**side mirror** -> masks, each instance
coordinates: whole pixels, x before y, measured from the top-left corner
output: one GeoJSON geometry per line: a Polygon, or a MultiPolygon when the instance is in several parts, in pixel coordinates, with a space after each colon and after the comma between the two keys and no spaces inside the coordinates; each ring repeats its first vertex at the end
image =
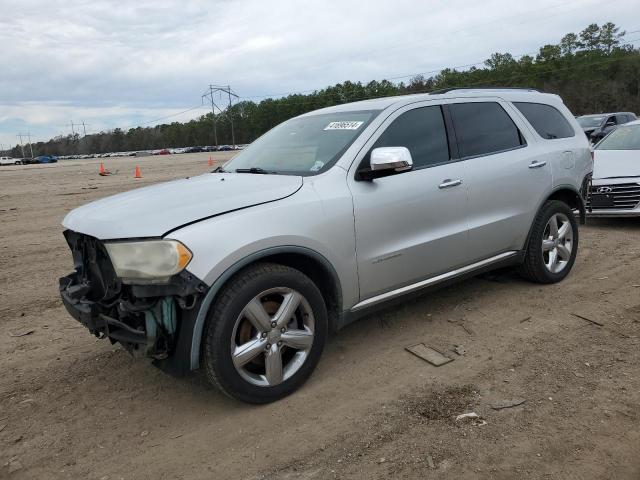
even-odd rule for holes
{"type": "Polygon", "coordinates": [[[362,180],[371,180],[375,178],[387,176],[396,173],[411,170],[413,165],[411,154],[406,147],[380,147],[372,150],[370,156],[370,170],[362,170],[358,172],[358,178],[362,180]]]}
{"type": "Polygon", "coordinates": [[[616,125],[617,124],[613,121],[608,121],[607,123],[606,121],[605,127],[612,127],[616,125]]]}

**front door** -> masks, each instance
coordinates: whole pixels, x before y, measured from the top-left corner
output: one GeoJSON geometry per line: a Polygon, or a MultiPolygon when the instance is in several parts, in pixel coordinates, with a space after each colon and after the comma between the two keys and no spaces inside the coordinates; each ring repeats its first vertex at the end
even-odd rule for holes
{"type": "Polygon", "coordinates": [[[468,247],[466,209],[466,188],[462,164],[451,159],[443,114],[440,106],[420,106],[401,109],[389,118],[381,128],[382,134],[368,143],[368,151],[357,168],[367,168],[370,150],[377,147],[407,147],[412,155],[413,165],[412,170],[369,181],[350,180],[354,209],[357,258],[361,300],[449,271],[464,264],[468,247]]]}

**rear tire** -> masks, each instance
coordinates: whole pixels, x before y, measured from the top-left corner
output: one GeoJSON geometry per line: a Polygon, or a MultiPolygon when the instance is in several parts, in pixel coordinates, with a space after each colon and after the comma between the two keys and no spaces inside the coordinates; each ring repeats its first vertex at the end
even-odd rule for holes
{"type": "Polygon", "coordinates": [[[260,263],[248,267],[236,274],[222,290],[210,311],[205,325],[202,356],[206,374],[210,382],[229,396],[250,403],[268,403],[285,397],[300,387],[308,378],[316,367],[326,341],[328,330],[327,312],[323,297],[317,286],[302,272],[286,266],[270,263],[260,263]]]}
{"type": "Polygon", "coordinates": [[[556,200],[550,200],[545,203],[535,219],[532,228],[523,264],[518,271],[524,278],[537,283],[547,284],[559,282],[568,275],[575,261],[578,248],[578,225],[572,210],[566,203],[556,200]]]}

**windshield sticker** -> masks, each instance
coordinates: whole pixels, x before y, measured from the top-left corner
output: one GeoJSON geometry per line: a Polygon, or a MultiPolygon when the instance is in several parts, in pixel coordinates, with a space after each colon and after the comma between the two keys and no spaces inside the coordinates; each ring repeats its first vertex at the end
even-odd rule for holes
{"type": "Polygon", "coordinates": [[[335,121],[337,122],[332,122],[327,125],[324,130],[356,130],[365,122],[361,121],[335,121]]]}
{"type": "Polygon", "coordinates": [[[312,167],[309,170],[313,172],[321,170],[324,165],[324,163],[320,161],[316,161],[312,167]]]}

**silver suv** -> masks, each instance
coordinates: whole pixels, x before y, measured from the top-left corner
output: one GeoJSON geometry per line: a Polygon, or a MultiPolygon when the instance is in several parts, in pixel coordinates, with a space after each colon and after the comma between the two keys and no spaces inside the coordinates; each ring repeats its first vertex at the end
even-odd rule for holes
{"type": "Polygon", "coordinates": [[[184,373],[202,367],[212,383],[231,396],[248,402],[263,403],[278,399],[297,389],[315,369],[329,333],[375,308],[411,294],[498,267],[517,266],[526,278],[543,284],[561,281],[571,270],[579,246],[576,216],[584,220],[584,199],[593,165],[586,136],[559,97],[530,90],[459,90],[378,99],[325,108],[288,120],[265,134],[221,168],[206,174],[122,193],[75,209],[63,221],[76,272],[60,280],[60,293],[67,310],[97,336],[121,343],[129,352],[150,357],[167,372],[184,373]]]}

